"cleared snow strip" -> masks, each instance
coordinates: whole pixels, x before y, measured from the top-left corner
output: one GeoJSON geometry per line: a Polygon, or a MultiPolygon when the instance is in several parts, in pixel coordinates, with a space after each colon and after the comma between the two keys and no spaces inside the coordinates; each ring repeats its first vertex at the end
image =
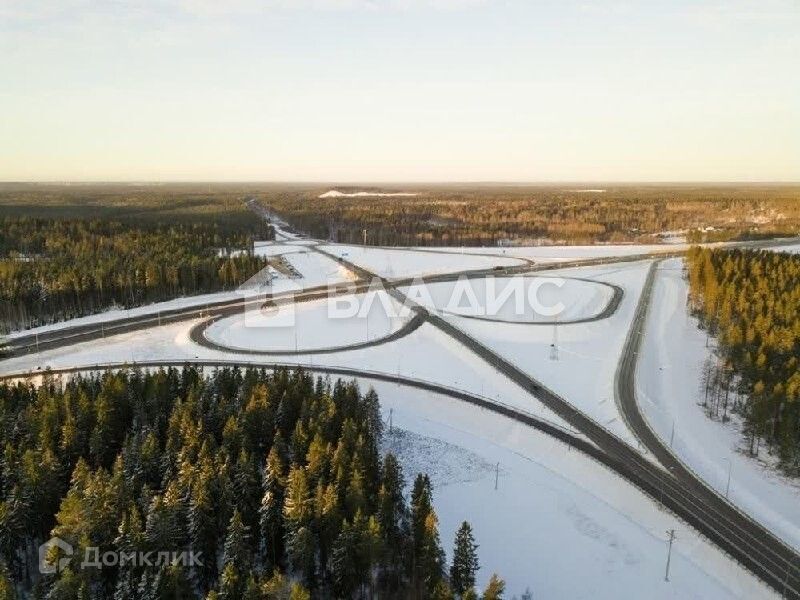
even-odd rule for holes
{"type": "Polygon", "coordinates": [[[266,351],[283,351],[314,350],[352,345],[367,342],[388,336],[401,328],[409,319],[402,316],[399,305],[384,291],[372,291],[357,297],[358,304],[351,305],[346,301],[339,305],[333,300],[325,299],[293,305],[283,305],[270,312],[255,310],[216,321],[204,332],[209,340],[230,348],[266,351]],[[395,310],[384,310],[387,305],[395,310]]]}
{"type": "Polygon", "coordinates": [[[570,246],[546,245],[542,246],[470,247],[459,248],[455,247],[438,247],[424,248],[432,251],[467,254],[491,254],[504,257],[516,257],[534,260],[539,263],[554,263],[585,259],[625,257],[639,254],[672,252],[688,249],[688,244],[677,244],[663,245],[652,244],[650,245],[594,245],[570,246]]]}
{"type": "MultiPolygon", "coordinates": [[[[263,357],[215,350],[197,345],[189,337],[190,330],[199,320],[117,335],[60,349],[45,350],[40,353],[10,358],[0,362],[0,373],[26,372],[38,369],[89,366],[106,363],[131,363],[162,360],[218,359],[239,361],[243,364],[269,361],[289,364],[338,366],[394,375],[435,383],[450,388],[465,391],[528,413],[562,428],[572,431],[569,425],[542,404],[471,352],[467,352],[454,340],[429,324],[424,324],[409,335],[385,345],[325,355],[304,354],[288,356],[263,357]]],[[[306,341],[300,336],[297,347],[302,348],[306,341]]]]}
{"type": "MultiPolygon", "coordinates": [[[[623,288],[624,295],[617,311],[611,317],[598,321],[575,324],[557,324],[541,326],[530,326],[480,321],[447,315],[448,320],[560,395],[610,431],[635,447],[640,447],[637,439],[628,428],[617,408],[614,393],[614,377],[618,362],[649,267],[649,260],[640,262],[556,271],[550,273],[582,277],[615,284],[623,288]]],[[[566,302],[580,302],[578,298],[566,302]]]]}
{"type": "Polygon", "coordinates": [[[386,434],[385,448],[398,454],[410,487],[417,471],[431,474],[442,543],[451,560],[454,533],[464,519],[472,524],[479,548],[480,569],[477,582],[482,589],[494,571],[507,581],[507,597],[518,596],[529,586],[534,598],[694,598],[701,599],[774,597],[770,590],[694,531],[608,469],[551,438],[501,416],[440,396],[385,383],[362,381],[363,390],[372,385],[378,393],[386,422],[391,408],[394,432],[386,434]],[[676,529],[669,582],[663,581],[667,549],[665,530],[676,529]],[[499,464],[498,487],[495,491],[495,470],[499,464]]]}
{"type": "Polygon", "coordinates": [[[279,293],[287,291],[302,289],[353,281],[355,278],[351,272],[339,263],[319,253],[310,251],[286,254],[284,258],[300,275],[300,279],[288,279],[284,278],[273,282],[271,289],[272,293],[279,293]]]}
{"type": "Polygon", "coordinates": [[[528,276],[475,278],[456,282],[442,282],[430,284],[418,284],[402,288],[403,292],[427,308],[441,313],[475,317],[488,320],[529,324],[536,322],[569,321],[592,318],[603,311],[614,295],[614,288],[594,282],[548,275],[542,276],[528,276]]]}
{"type": "Polygon", "coordinates": [[[160,312],[177,309],[196,307],[203,310],[206,305],[211,303],[241,298],[241,293],[236,291],[223,292],[179,298],[167,301],[150,304],[130,309],[114,309],[87,316],[10,333],[6,337],[11,340],[19,337],[55,331],[63,328],[101,323],[121,319],[146,315],[156,315],[160,312]]]}
{"type": "Polygon", "coordinates": [[[321,246],[324,250],[388,279],[394,279],[471,270],[490,269],[497,266],[514,266],[524,263],[519,258],[498,256],[496,260],[491,257],[463,255],[451,253],[442,253],[424,252],[407,249],[396,250],[377,247],[350,246],[336,244],[321,246]]]}
{"type": "Polygon", "coordinates": [[[795,245],[778,246],[767,248],[769,250],[776,252],[780,252],[794,254],[800,254],[800,244],[795,245]]]}
{"type": "Polygon", "coordinates": [[[331,190],[318,196],[320,198],[358,197],[410,197],[417,196],[417,193],[399,192],[392,193],[370,192],[362,191],[350,193],[346,193],[335,190],[331,190]]]}
{"type": "MultiPolygon", "coordinates": [[[[235,290],[180,298],[129,309],[114,309],[87,316],[10,333],[6,337],[11,340],[23,336],[48,332],[70,327],[102,323],[125,318],[147,315],[156,315],[160,312],[177,309],[192,308],[204,309],[207,304],[241,298],[243,294],[235,290]]],[[[327,257],[315,252],[303,251],[302,247],[289,246],[289,253],[284,257],[297,271],[301,277],[294,279],[289,279],[271,269],[274,278],[268,291],[275,294],[291,291],[299,291],[303,289],[351,281],[355,278],[346,268],[327,257]]]]}
{"type": "Polygon", "coordinates": [[[254,243],[254,253],[256,256],[267,257],[277,256],[295,252],[301,252],[305,250],[302,245],[285,244],[270,242],[254,243]]]}
{"type": "Polygon", "coordinates": [[[683,276],[682,259],[672,259],[663,263],[658,271],[636,375],[637,399],[650,424],[663,440],[669,442],[674,427],[673,449],[682,460],[712,487],[725,494],[730,473],[729,499],[788,543],[800,550],[800,485],[782,476],[766,463],[749,457],[742,451],[744,446],[737,419],[725,424],[707,417],[701,405],[703,398],[702,374],[705,361],[713,353],[713,348],[706,347],[706,336],[686,308],[688,286],[683,276]]]}

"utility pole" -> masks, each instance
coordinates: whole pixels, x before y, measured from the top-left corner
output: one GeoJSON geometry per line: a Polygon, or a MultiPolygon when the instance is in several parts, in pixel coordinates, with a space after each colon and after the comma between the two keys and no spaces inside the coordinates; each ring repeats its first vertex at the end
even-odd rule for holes
{"type": "Polygon", "coordinates": [[[496,465],[496,469],[495,486],[495,490],[499,489],[498,488],[499,476],[499,462],[497,462],[496,465]]]}
{"type": "Polygon", "coordinates": [[[670,448],[674,447],[673,446],[674,437],[675,429],[675,419],[673,418],[671,435],[670,438],[670,448]]]}
{"type": "Polygon", "coordinates": [[[392,433],[392,432],[393,424],[392,426],[393,420],[392,422],[393,414],[393,410],[394,409],[390,408],[389,415],[389,432],[392,433]]]}
{"type": "Polygon", "coordinates": [[[553,341],[551,344],[550,360],[557,361],[558,359],[558,319],[557,316],[554,323],[553,334],[553,341]]]}
{"type": "Polygon", "coordinates": [[[728,461],[729,465],[728,474],[726,488],[726,499],[728,499],[730,486],[731,479],[732,463],[732,462],[729,458],[728,461]]]}
{"type": "Polygon", "coordinates": [[[673,544],[673,542],[676,538],[674,529],[671,529],[666,532],[669,536],[668,540],[669,542],[668,553],[666,565],[665,577],[665,581],[669,582],[669,574],[671,555],[671,551],[673,544]]]}

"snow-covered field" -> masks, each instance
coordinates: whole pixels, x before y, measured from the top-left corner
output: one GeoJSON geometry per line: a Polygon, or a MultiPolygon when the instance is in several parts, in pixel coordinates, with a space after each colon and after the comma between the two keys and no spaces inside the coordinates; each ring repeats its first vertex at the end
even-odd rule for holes
{"type": "MultiPolygon", "coordinates": [[[[391,408],[395,432],[387,436],[386,446],[400,455],[409,483],[418,470],[432,474],[442,539],[449,553],[455,530],[464,518],[472,523],[480,546],[482,586],[494,570],[508,581],[508,598],[529,588],[539,598],[770,598],[768,590],[687,526],[605,468],[547,436],[488,411],[410,387],[372,381],[382,399],[385,417],[391,408]],[[670,583],[664,582],[665,529],[677,529],[670,583]],[[495,468],[499,462],[499,490],[494,490],[495,468]]],[[[407,377],[473,393],[529,413],[565,429],[570,427],[541,403],[452,338],[427,322],[402,339],[368,348],[325,354],[274,355],[281,351],[303,351],[351,345],[384,337],[400,328],[409,318],[384,291],[360,295],[361,304],[349,303],[356,296],[297,304],[289,327],[284,306],[276,313],[251,312],[216,321],[207,332],[209,339],[232,348],[223,352],[194,344],[188,333],[199,320],[155,327],[0,362],[0,374],[37,369],[167,360],[229,360],[241,364],[271,361],[309,367],[342,367],[407,377]],[[261,351],[265,356],[244,355],[235,348],[261,351]],[[340,316],[350,310],[346,318],[330,319],[332,306],[340,316]],[[357,314],[369,298],[370,310],[357,314]]],[[[434,284],[412,289],[411,296],[537,379],[634,447],[639,445],[619,414],[614,397],[615,370],[652,260],[548,271],[546,276],[466,280],[434,284]],[[514,281],[521,282],[523,303],[521,312],[513,298],[501,304],[492,321],[468,318],[467,299],[478,298],[478,306],[490,307],[487,298],[502,298],[514,281]],[[614,295],[613,285],[625,291],[617,310],[608,318],[577,324],[564,321],[590,319],[603,311],[614,295]],[[556,323],[530,303],[531,288],[540,307],[562,307],[556,323]]],[[[800,547],[799,489],[771,470],[738,453],[739,435],[733,427],[708,420],[697,403],[700,372],[706,353],[705,338],[685,312],[685,287],[677,259],[664,262],[658,274],[637,374],[637,390],[642,405],[657,432],[667,441],[675,423],[675,452],[712,485],[724,492],[730,465],[730,499],[788,541],[800,547]]],[[[676,247],[636,246],[481,248],[434,250],[388,249],[328,244],[322,248],[390,279],[524,264],[524,259],[545,262],[633,255],[676,247]]],[[[278,275],[264,291],[278,293],[354,280],[342,264],[307,247],[313,240],[295,240],[278,229],[284,241],[257,244],[256,251],[266,256],[282,256],[301,276],[278,275]]],[[[160,303],[132,311],[114,311],[52,327],[109,320],[239,297],[238,291],[160,303]]]]}
{"type": "Polygon", "coordinates": [[[464,519],[472,524],[479,546],[479,586],[484,586],[493,571],[507,580],[507,599],[522,594],[528,586],[534,598],[591,598],[595,599],[650,598],[710,599],[723,598],[770,598],[771,592],[695,532],[606,469],[563,444],[498,415],[450,399],[378,382],[373,385],[379,394],[385,419],[391,408],[393,425],[401,430],[387,436],[385,447],[398,455],[410,486],[417,471],[431,474],[441,537],[449,558],[456,529],[464,519]],[[669,582],[663,581],[667,550],[666,530],[676,528],[669,582]],[[499,462],[498,490],[494,490],[495,471],[499,462]]]}
{"type": "Polygon", "coordinates": [[[676,245],[603,245],[581,246],[563,246],[549,245],[545,246],[467,247],[462,248],[452,247],[437,247],[425,248],[426,251],[434,251],[450,253],[493,255],[506,258],[515,257],[532,260],[538,263],[555,263],[586,259],[622,257],[650,253],[660,253],[678,251],[689,247],[678,244],[676,245]]]}
{"type": "MultiPolygon", "coordinates": [[[[294,292],[309,288],[348,282],[354,280],[353,274],[335,261],[323,255],[309,250],[301,245],[277,246],[283,250],[274,254],[286,254],[286,247],[291,253],[284,257],[296,270],[301,277],[295,278],[288,278],[270,268],[273,278],[271,285],[266,289],[261,290],[276,294],[288,292],[294,292]]],[[[178,309],[197,307],[198,311],[205,310],[208,304],[242,298],[243,292],[236,290],[178,298],[173,300],[149,304],[128,310],[122,309],[114,309],[75,319],[10,333],[5,337],[12,339],[33,334],[39,334],[64,328],[109,322],[120,319],[148,315],[156,316],[161,312],[178,309]]],[[[274,246],[257,246],[257,250],[274,246]]]]}
{"type": "Polygon", "coordinates": [[[177,323],[113,336],[60,349],[47,350],[29,355],[10,358],[0,362],[0,374],[32,371],[37,369],[91,366],[103,363],[132,363],[163,360],[232,360],[242,364],[271,360],[288,364],[318,366],[354,367],[362,370],[399,375],[473,393],[499,403],[509,405],[564,428],[569,428],[566,423],[526,392],[505,378],[499,377],[495,370],[474,354],[463,352],[459,343],[427,323],[407,336],[388,344],[368,348],[323,355],[305,354],[286,356],[263,357],[237,353],[233,351],[222,352],[197,345],[190,339],[189,332],[199,320],[177,323]]]}
{"type": "Polygon", "coordinates": [[[800,254],[800,244],[796,244],[798,245],[777,246],[769,249],[777,252],[781,252],[795,254],[800,254]]]}
{"type": "Polygon", "coordinates": [[[302,245],[285,243],[261,242],[256,242],[254,245],[254,255],[268,257],[292,253],[305,251],[305,249],[302,245]]]}
{"type": "Polygon", "coordinates": [[[241,293],[236,291],[230,291],[179,298],[173,300],[155,303],[131,309],[114,309],[87,316],[66,321],[13,332],[5,336],[10,340],[20,337],[39,333],[40,334],[64,328],[103,323],[126,318],[147,315],[156,315],[160,312],[177,309],[197,307],[199,311],[205,309],[206,305],[211,303],[236,299],[241,297],[241,293]]]}
{"type": "Polygon", "coordinates": [[[729,498],[737,506],[757,519],[785,541],[800,549],[800,485],[783,477],[765,463],[753,459],[742,452],[742,439],[735,421],[725,424],[709,419],[702,409],[702,373],[704,362],[714,349],[706,347],[706,334],[698,328],[696,320],[687,313],[686,306],[688,287],[682,275],[682,260],[675,259],[663,262],[658,272],[637,371],[637,398],[652,427],[667,442],[671,437],[674,423],[674,450],[686,464],[721,493],[725,493],[730,472],[729,498]]]}
{"type": "Polygon", "coordinates": [[[559,394],[615,434],[635,446],[639,444],[617,410],[614,392],[614,376],[627,333],[650,265],[650,260],[631,263],[558,271],[552,271],[553,275],[579,276],[615,284],[623,288],[624,296],[617,311],[609,318],[589,323],[536,326],[490,322],[451,316],[445,318],[559,394]]]}
{"type": "Polygon", "coordinates": [[[302,289],[351,281],[355,279],[352,273],[333,259],[312,250],[306,249],[302,251],[287,254],[283,257],[301,275],[301,279],[278,279],[273,285],[273,294],[294,289],[302,289]]]}
{"type": "Polygon", "coordinates": [[[417,284],[404,288],[404,292],[427,308],[451,314],[484,318],[491,320],[520,323],[566,321],[592,318],[603,310],[612,299],[614,292],[612,287],[589,281],[555,276],[517,276],[511,277],[465,279],[454,282],[444,282],[429,284],[417,284]]]}
{"type": "Polygon", "coordinates": [[[213,342],[235,349],[246,349],[262,351],[302,351],[347,346],[382,338],[399,329],[408,319],[402,315],[398,304],[384,291],[366,293],[357,297],[335,298],[276,307],[272,311],[250,310],[246,313],[222,319],[212,324],[206,332],[206,337],[213,342]]]}
{"type": "Polygon", "coordinates": [[[498,266],[513,266],[523,264],[524,261],[511,257],[497,257],[474,256],[467,253],[437,253],[424,251],[403,249],[389,249],[370,247],[341,245],[337,244],[321,246],[324,250],[388,279],[394,279],[471,270],[489,269],[498,266]]]}
{"type": "Polygon", "coordinates": [[[363,191],[346,193],[336,190],[331,190],[318,196],[320,198],[337,198],[346,197],[350,198],[355,197],[410,197],[417,196],[417,193],[403,192],[395,192],[391,193],[379,192],[373,192],[363,191]]]}

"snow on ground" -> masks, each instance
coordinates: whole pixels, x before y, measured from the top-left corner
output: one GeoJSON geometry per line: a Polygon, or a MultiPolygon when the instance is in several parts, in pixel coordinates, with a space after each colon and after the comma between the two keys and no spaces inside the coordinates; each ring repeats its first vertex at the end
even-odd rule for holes
{"type": "Polygon", "coordinates": [[[236,291],[228,291],[180,298],[151,304],[131,309],[114,309],[95,314],[66,321],[13,332],[7,335],[7,339],[12,340],[19,337],[35,334],[40,334],[64,328],[101,323],[131,317],[154,314],[170,310],[188,308],[195,306],[203,310],[207,304],[229,300],[234,300],[241,297],[241,293],[236,291]]]}
{"type": "Polygon", "coordinates": [[[463,519],[471,522],[479,549],[478,585],[483,588],[494,571],[507,581],[507,598],[521,595],[528,586],[534,598],[583,598],[602,599],[635,598],[767,598],[773,595],[762,584],[690,528],[601,465],[549,437],[493,413],[440,396],[384,383],[363,381],[362,390],[372,385],[379,394],[385,422],[391,408],[394,431],[386,434],[384,447],[399,456],[410,491],[416,472],[427,472],[431,476],[441,539],[450,561],[455,533],[463,519]],[[669,582],[663,581],[667,550],[666,530],[676,529],[669,582]],[[499,462],[499,484],[495,491],[495,468],[499,462]]]}
{"type": "Polygon", "coordinates": [[[353,281],[355,278],[351,272],[336,261],[313,250],[306,250],[285,255],[284,259],[301,275],[301,279],[290,279],[282,278],[272,283],[272,293],[302,289],[353,281]]]}
{"type": "Polygon", "coordinates": [[[586,259],[623,257],[641,254],[671,252],[688,249],[686,244],[653,245],[607,245],[561,246],[554,245],[536,246],[478,247],[440,247],[424,248],[426,250],[451,253],[476,254],[490,254],[505,257],[516,257],[533,260],[538,263],[555,263],[586,259]]]}
{"type": "Polygon", "coordinates": [[[795,245],[779,246],[768,248],[767,249],[777,252],[781,252],[795,254],[800,254],[800,243],[795,245]]]}
{"type": "MultiPolygon", "coordinates": [[[[429,324],[424,324],[411,334],[390,343],[369,348],[322,355],[307,354],[284,356],[258,356],[219,351],[199,346],[189,339],[190,328],[200,321],[194,320],[113,336],[60,349],[47,350],[29,355],[10,358],[0,362],[0,373],[28,372],[38,369],[89,366],[106,363],[131,363],[161,360],[235,360],[242,364],[269,361],[288,364],[338,366],[391,374],[434,383],[478,395],[500,404],[508,405],[567,429],[569,425],[515,384],[503,377],[473,353],[467,352],[454,340],[429,324]]],[[[298,339],[299,349],[307,343],[301,335],[298,339]]]]}
{"type": "MultiPolygon", "coordinates": [[[[236,290],[178,298],[167,301],[154,303],[128,310],[124,309],[114,309],[87,316],[10,333],[6,337],[10,340],[23,336],[44,333],[70,327],[102,323],[125,318],[152,315],[171,310],[195,307],[205,309],[206,305],[218,302],[235,300],[242,297],[242,292],[236,290]]],[[[297,278],[288,278],[271,269],[274,278],[267,291],[275,294],[352,281],[354,278],[351,272],[335,261],[321,254],[290,245],[290,249],[298,251],[285,256],[285,260],[293,266],[301,276],[297,278]]]]}
{"type": "Polygon", "coordinates": [[[331,190],[318,196],[320,198],[358,197],[410,197],[417,196],[417,193],[400,192],[390,193],[372,192],[362,191],[350,193],[346,193],[335,190],[331,190]]]}
{"type": "Polygon", "coordinates": [[[730,471],[730,500],[788,543],[800,549],[800,483],[790,481],[765,464],[742,453],[742,438],[735,420],[726,424],[708,418],[702,407],[702,372],[705,361],[714,349],[706,347],[706,334],[698,328],[697,321],[686,310],[688,287],[682,275],[682,262],[679,258],[663,262],[658,272],[647,321],[645,338],[639,359],[636,382],[638,400],[652,427],[664,440],[669,441],[674,423],[674,449],[677,455],[710,485],[724,494],[730,471]]]}
{"type": "Polygon", "coordinates": [[[511,257],[498,257],[470,256],[469,254],[439,253],[407,249],[389,249],[374,247],[353,246],[336,244],[320,246],[324,250],[388,279],[394,279],[471,270],[491,269],[496,266],[513,266],[523,264],[521,260],[511,257]]]}
{"type": "Polygon", "coordinates": [[[495,278],[465,279],[456,282],[444,282],[429,284],[415,284],[402,290],[428,308],[446,313],[519,323],[526,323],[558,320],[562,322],[590,318],[603,311],[613,297],[614,291],[612,287],[588,281],[549,276],[519,276],[495,278]]]}
{"type": "Polygon", "coordinates": [[[290,253],[305,251],[302,245],[284,243],[266,242],[256,242],[254,245],[254,254],[257,256],[268,257],[277,256],[290,253]]]}
{"type": "Polygon", "coordinates": [[[374,291],[358,297],[358,305],[345,301],[338,305],[334,298],[291,305],[281,305],[268,312],[256,309],[217,321],[206,332],[206,338],[227,347],[266,351],[284,351],[311,350],[352,345],[385,337],[401,328],[408,319],[401,316],[399,305],[384,291],[374,291]]]}
{"type": "Polygon", "coordinates": [[[520,324],[489,322],[454,316],[445,317],[452,323],[505,358],[560,395],[613,433],[637,447],[638,442],[625,423],[617,408],[614,392],[614,378],[618,362],[633,315],[650,265],[649,260],[632,263],[561,270],[551,273],[559,275],[583,277],[615,284],[623,288],[624,295],[616,313],[609,318],[593,322],[539,326],[520,324]],[[554,342],[558,356],[553,360],[554,342]]]}
{"type": "MultiPolygon", "coordinates": [[[[482,568],[477,579],[482,587],[495,570],[508,582],[508,598],[529,587],[537,598],[610,598],[641,597],[640,590],[647,589],[647,598],[768,598],[770,592],[691,529],[601,465],[549,437],[494,413],[454,400],[404,386],[376,381],[362,382],[362,390],[371,385],[379,392],[385,421],[391,408],[395,433],[387,434],[386,446],[399,454],[410,486],[414,473],[425,470],[433,476],[435,505],[439,519],[443,544],[450,557],[454,533],[462,520],[470,520],[477,538],[482,568]],[[678,538],[673,550],[670,583],[662,580],[666,554],[665,530],[675,527],[678,538]],[[499,463],[499,489],[494,491],[495,467],[499,463]]],[[[213,352],[193,346],[186,338],[187,324],[175,324],[75,346],[72,350],[43,352],[40,361],[54,366],[89,365],[102,361],[188,358],[192,353],[234,359],[236,354],[213,352]]],[[[487,396],[497,395],[512,403],[535,404],[481,363],[442,354],[436,343],[438,330],[421,328],[412,369],[422,364],[436,365],[423,378],[448,382],[456,372],[462,387],[472,388],[479,379],[487,396]]],[[[367,352],[348,352],[317,363],[359,365],[380,347],[367,352]]],[[[401,340],[392,351],[364,366],[388,371],[396,352],[408,353],[401,340]]],[[[10,359],[0,364],[3,373],[35,364],[36,357],[10,359]]],[[[242,364],[253,357],[242,357],[242,364]]]]}

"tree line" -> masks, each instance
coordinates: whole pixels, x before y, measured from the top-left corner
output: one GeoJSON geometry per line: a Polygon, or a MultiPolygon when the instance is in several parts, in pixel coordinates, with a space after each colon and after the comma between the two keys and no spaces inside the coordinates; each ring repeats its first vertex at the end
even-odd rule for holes
{"type": "MultiPolygon", "coordinates": [[[[479,567],[476,541],[467,521],[457,531],[452,564],[446,568],[429,477],[418,473],[407,501],[402,467],[392,454],[381,456],[382,423],[376,392],[361,393],[355,382],[315,379],[305,371],[225,368],[206,374],[194,367],[146,372],[131,370],[70,378],[65,383],[48,378],[39,387],[23,382],[0,385],[0,598],[95,599],[134,600],[200,598],[224,600],[334,598],[478,598],[474,577],[479,567]],[[39,576],[37,569],[37,546],[52,535],[66,541],[75,549],[69,564],[58,573],[39,576]],[[107,551],[129,557],[165,552],[174,557],[188,551],[200,561],[172,560],[163,564],[105,560],[107,551]],[[78,566],[93,547],[104,566],[78,566]]],[[[494,575],[482,597],[487,600],[502,598],[505,583],[494,575]]],[[[46,557],[53,565],[66,555],[56,547],[46,557]]]]}
{"type": "Polygon", "coordinates": [[[777,454],[784,472],[796,476],[800,474],[800,284],[800,255],[766,251],[706,249],[694,246],[687,256],[687,270],[690,289],[689,301],[691,309],[699,318],[701,326],[718,341],[715,359],[707,364],[704,379],[704,401],[709,415],[727,420],[730,410],[741,415],[750,453],[757,454],[760,443],[765,443],[770,453],[777,454]]]}
{"type": "Polygon", "coordinates": [[[91,314],[113,307],[128,308],[178,297],[233,289],[266,266],[267,260],[252,254],[252,234],[222,230],[213,223],[176,223],[139,226],[113,221],[97,220],[0,217],[0,331],[21,329],[91,314]]]}
{"type": "MultiPolygon", "coordinates": [[[[739,239],[800,232],[800,186],[654,186],[599,186],[601,191],[579,190],[588,186],[476,185],[442,185],[418,186],[400,191],[416,191],[418,196],[318,198],[325,188],[272,190],[252,194],[294,227],[315,237],[348,244],[362,244],[365,228],[369,245],[477,246],[481,245],[555,243],[658,243],[672,232],[693,242],[739,239]]],[[[389,188],[356,188],[338,187],[339,191],[397,191],[389,188]]]]}
{"type": "Polygon", "coordinates": [[[0,331],[26,328],[101,311],[113,307],[126,308],[187,295],[231,289],[265,266],[265,261],[250,256],[254,240],[272,240],[274,230],[262,219],[256,218],[244,204],[248,189],[232,186],[162,185],[37,185],[0,183],[0,331]]]}

